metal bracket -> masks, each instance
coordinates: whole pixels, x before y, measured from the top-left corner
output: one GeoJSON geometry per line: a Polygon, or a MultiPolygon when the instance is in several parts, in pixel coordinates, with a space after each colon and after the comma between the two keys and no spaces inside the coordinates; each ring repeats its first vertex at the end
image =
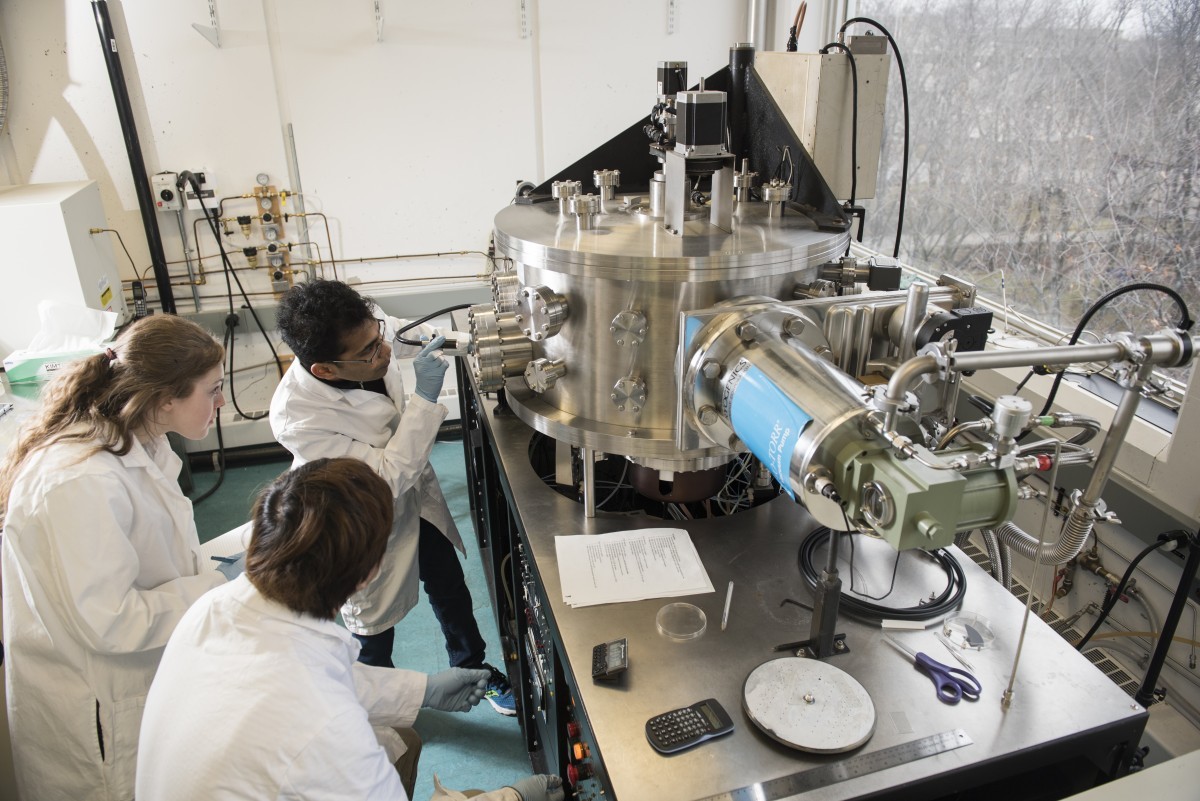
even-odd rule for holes
{"type": "Polygon", "coordinates": [[[191,26],[215,47],[220,49],[221,45],[220,38],[220,29],[216,4],[216,0],[207,0],[209,16],[209,26],[203,26],[193,22],[191,26]]]}

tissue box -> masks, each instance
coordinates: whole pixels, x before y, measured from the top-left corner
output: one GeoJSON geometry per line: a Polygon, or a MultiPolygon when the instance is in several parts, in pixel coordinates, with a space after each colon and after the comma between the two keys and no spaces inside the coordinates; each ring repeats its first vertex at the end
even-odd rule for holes
{"type": "Polygon", "coordinates": [[[46,353],[31,353],[25,350],[18,350],[3,359],[3,365],[10,384],[45,381],[53,377],[55,372],[72,361],[99,353],[98,349],[85,350],[50,354],[46,353]]]}

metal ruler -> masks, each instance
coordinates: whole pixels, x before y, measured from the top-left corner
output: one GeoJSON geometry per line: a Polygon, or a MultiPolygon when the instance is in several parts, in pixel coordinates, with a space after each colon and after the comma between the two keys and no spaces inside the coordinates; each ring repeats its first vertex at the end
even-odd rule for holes
{"type": "Polygon", "coordinates": [[[703,798],[697,801],[774,801],[798,795],[825,786],[904,764],[919,759],[973,744],[969,736],[960,728],[872,752],[859,754],[850,758],[778,778],[703,798]]]}

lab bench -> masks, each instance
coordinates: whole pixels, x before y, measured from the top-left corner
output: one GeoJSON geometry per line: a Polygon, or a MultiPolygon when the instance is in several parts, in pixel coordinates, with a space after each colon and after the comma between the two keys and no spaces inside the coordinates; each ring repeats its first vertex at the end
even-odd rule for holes
{"type": "MultiPolygon", "coordinates": [[[[882,628],[841,615],[837,632],[846,634],[846,652],[827,659],[866,688],[875,706],[875,731],[864,745],[847,753],[819,754],[792,750],[763,733],[743,711],[743,685],[750,672],[768,659],[793,658],[773,647],[809,636],[809,612],[787,599],[810,605],[813,597],[796,564],[800,544],[817,525],[786,495],[732,516],[676,521],[603,512],[587,519],[581,504],[547,486],[530,465],[529,450],[536,432],[504,408],[503,396],[479,393],[469,370],[459,363],[465,453],[475,526],[518,705],[519,718],[534,769],[561,774],[575,799],[690,801],[716,796],[731,799],[841,799],[875,797],[938,798],[970,789],[972,798],[1064,797],[1122,772],[1145,726],[1147,713],[1035,615],[1029,618],[1010,705],[1002,706],[1025,616],[1025,606],[958,550],[951,548],[967,579],[961,610],[986,615],[996,639],[985,649],[962,651],[983,686],[982,698],[951,705],[937,701],[930,679],[884,640],[882,628]],[[717,591],[693,596],[574,608],[563,602],[554,537],[666,526],[687,530],[717,591]],[[667,757],[653,750],[643,730],[651,716],[712,697],[734,718],[734,732],[667,757]],[[656,614],[664,604],[682,599],[703,609],[709,623],[703,636],[683,642],[666,639],[655,627],[656,614]],[[625,637],[630,667],[615,683],[592,681],[593,645],[625,637]],[[886,757],[940,739],[944,745],[900,760],[886,757]],[[726,630],[720,626],[729,581],[735,586],[726,630]]],[[[890,598],[915,599],[943,589],[947,577],[934,562],[907,551],[890,598]]],[[[886,589],[896,555],[886,544],[859,538],[855,580],[886,589]]],[[[892,635],[939,661],[958,666],[934,634],[942,628],[936,623],[927,630],[892,635]]]]}

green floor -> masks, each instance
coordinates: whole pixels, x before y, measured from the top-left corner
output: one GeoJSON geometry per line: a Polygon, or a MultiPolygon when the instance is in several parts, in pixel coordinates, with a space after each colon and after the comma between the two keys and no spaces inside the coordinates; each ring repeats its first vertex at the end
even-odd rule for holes
{"type": "MultiPolygon", "coordinates": [[[[432,796],[432,777],[435,772],[446,787],[490,789],[508,784],[531,771],[516,718],[501,717],[485,702],[466,715],[425,710],[415,724],[424,741],[414,799],[424,801],[432,796]]],[[[468,550],[464,568],[480,627],[487,644],[487,659],[494,664],[502,665],[499,640],[478,552],[473,547],[475,540],[467,498],[462,443],[458,441],[436,443],[431,459],[468,550]]],[[[195,506],[195,517],[201,541],[205,541],[245,522],[256,494],[289,466],[289,461],[228,468],[222,487],[210,498],[195,506]]],[[[394,660],[397,667],[432,673],[449,667],[441,631],[425,599],[398,625],[394,660]]],[[[195,473],[195,496],[209,488],[215,476],[211,473],[195,473]]]]}

